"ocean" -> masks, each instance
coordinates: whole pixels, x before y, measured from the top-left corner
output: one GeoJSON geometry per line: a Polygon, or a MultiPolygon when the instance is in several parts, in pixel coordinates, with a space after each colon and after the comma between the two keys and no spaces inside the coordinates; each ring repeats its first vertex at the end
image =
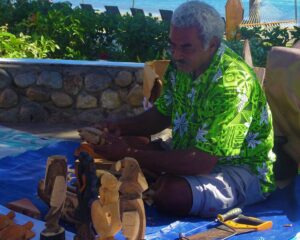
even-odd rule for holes
{"type": "MultiPolygon", "coordinates": [[[[159,14],[159,9],[165,9],[174,10],[177,6],[186,1],[187,0],[68,0],[72,5],[74,7],[78,6],[81,3],[90,4],[96,9],[104,11],[104,5],[111,5],[118,6],[121,12],[130,12],[130,8],[134,5],[135,8],[142,8],[147,14],[151,12],[154,16],[159,14]]],[[[282,20],[286,20],[295,19],[295,2],[299,1],[298,2],[297,7],[298,13],[300,9],[300,0],[260,0],[260,12],[262,19],[282,20]]],[[[227,0],[202,0],[205,2],[215,7],[219,12],[223,16],[225,16],[225,7],[227,0]]],[[[244,15],[246,19],[249,14],[249,0],[241,0],[244,8],[244,15]]],[[[63,1],[57,0],[53,0],[53,2],[61,2],[63,1]]]]}

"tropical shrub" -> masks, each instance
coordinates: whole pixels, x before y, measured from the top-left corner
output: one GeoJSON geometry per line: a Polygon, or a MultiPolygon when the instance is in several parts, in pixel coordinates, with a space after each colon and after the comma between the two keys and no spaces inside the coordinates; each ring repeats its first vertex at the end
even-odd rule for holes
{"type": "Polygon", "coordinates": [[[50,52],[54,52],[58,47],[52,40],[47,40],[42,36],[39,37],[39,39],[34,40],[29,36],[21,33],[17,36],[7,31],[7,26],[2,26],[0,29],[0,57],[5,58],[45,58],[50,52]]]}
{"type": "MultiPolygon", "coordinates": [[[[12,39],[12,46],[23,40],[26,47],[34,46],[39,49],[39,53],[31,54],[35,56],[51,58],[72,59],[87,59],[92,60],[101,59],[117,61],[145,61],[166,58],[167,55],[169,24],[149,15],[145,17],[141,15],[133,16],[129,15],[117,16],[104,13],[97,13],[85,10],[78,7],[72,8],[71,4],[67,2],[53,3],[43,0],[0,0],[0,26],[2,26],[2,35],[12,39]]],[[[271,30],[267,30],[257,27],[252,29],[240,28],[238,35],[241,40],[249,39],[253,60],[255,66],[265,66],[267,54],[272,46],[290,46],[292,42],[300,39],[300,28],[296,27],[290,32],[286,29],[275,28],[271,30]]],[[[14,49],[21,52],[13,53],[13,48],[10,48],[9,42],[5,40],[2,44],[2,52],[5,44],[5,52],[10,52],[9,56],[24,56],[25,47],[22,51],[20,46],[14,49]]],[[[232,48],[242,55],[243,43],[238,39],[226,43],[232,48]]],[[[29,51],[26,55],[30,55],[29,51]]]]}
{"type": "Polygon", "coordinates": [[[293,42],[294,45],[299,39],[300,41],[300,27],[296,26],[294,26],[294,28],[291,32],[292,37],[294,41],[293,42]]]}

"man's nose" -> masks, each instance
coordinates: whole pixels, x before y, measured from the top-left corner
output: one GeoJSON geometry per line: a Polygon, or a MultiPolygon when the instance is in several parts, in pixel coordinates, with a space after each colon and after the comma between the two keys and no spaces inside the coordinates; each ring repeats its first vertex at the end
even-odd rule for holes
{"type": "Polygon", "coordinates": [[[173,48],[171,54],[172,52],[172,57],[175,61],[178,60],[182,59],[182,51],[181,50],[177,48],[173,48]]]}

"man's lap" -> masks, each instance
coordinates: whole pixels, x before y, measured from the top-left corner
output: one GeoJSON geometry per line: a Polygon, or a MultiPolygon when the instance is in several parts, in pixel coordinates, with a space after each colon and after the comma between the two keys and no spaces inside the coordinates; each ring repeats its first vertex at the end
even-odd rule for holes
{"type": "Polygon", "coordinates": [[[205,217],[211,217],[224,212],[233,207],[240,207],[264,200],[263,194],[261,192],[259,181],[256,175],[252,174],[249,170],[243,167],[231,166],[217,166],[214,170],[212,174],[205,176],[183,176],[187,181],[192,189],[193,197],[193,204],[189,214],[205,217]]]}

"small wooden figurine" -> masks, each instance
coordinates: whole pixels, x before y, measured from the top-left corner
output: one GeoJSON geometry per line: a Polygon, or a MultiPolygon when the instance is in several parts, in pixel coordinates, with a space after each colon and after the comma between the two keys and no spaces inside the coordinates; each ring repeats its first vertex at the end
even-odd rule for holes
{"type": "Polygon", "coordinates": [[[40,237],[41,240],[48,239],[54,239],[61,240],[65,239],[65,232],[64,228],[59,225],[59,219],[60,219],[66,197],[67,185],[67,159],[63,156],[56,155],[54,156],[50,156],[47,161],[46,173],[44,185],[44,192],[46,196],[50,196],[50,208],[45,218],[46,223],[45,224],[46,228],[41,232],[40,237]]]}
{"type": "Polygon", "coordinates": [[[96,128],[90,127],[85,127],[78,130],[80,136],[82,140],[87,142],[88,143],[99,145],[103,145],[105,142],[105,140],[103,136],[103,132],[100,130],[96,128]]]}
{"type": "Polygon", "coordinates": [[[34,236],[35,238],[35,233],[32,231],[31,230],[33,226],[33,223],[29,221],[23,225],[14,224],[12,225],[7,226],[7,227],[0,231],[0,239],[3,240],[28,240],[33,238],[34,236]]]}
{"type": "Polygon", "coordinates": [[[87,240],[94,239],[94,235],[91,226],[91,210],[90,206],[93,201],[98,198],[98,193],[97,189],[98,179],[96,175],[96,170],[93,158],[86,152],[80,152],[78,159],[79,161],[75,168],[75,174],[77,178],[77,194],[78,200],[77,217],[79,221],[77,225],[77,234],[76,239],[82,239],[87,240]]]}
{"type": "Polygon", "coordinates": [[[114,239],[114,235],[121,230],[122,225],[121,222],[120,214],[119,195],[119,191],[120,183],[115,176],[107,172],[102,175],[101,180],[101,187],[99,188],[100,198],[92,203],[91,212],[92,220],[94,228],[99,235],[98,240],[105,240],[114,239]]]}
{"type": "Polygon", "coordinates": [[[9,212],[9,213],[5,215],[1,214],[0,215],[0,231],[8,226],[16,224],[13,222],[14,216],[15,218],[15,213],[12,211],[9,212]]]}
{"type": "Polygon", "coordinates": [[[125,158],[116,163],[116,169],[121,172],[120,183],[121,181],[120,192],[120,203],[122,226],[122,233],[127,239],[136,240],[144,239],[146,225],[146,221],[144,205],[142,198],[142,193],[149,187],[146,180],[137,161],[132,158],[125,158]]]}

